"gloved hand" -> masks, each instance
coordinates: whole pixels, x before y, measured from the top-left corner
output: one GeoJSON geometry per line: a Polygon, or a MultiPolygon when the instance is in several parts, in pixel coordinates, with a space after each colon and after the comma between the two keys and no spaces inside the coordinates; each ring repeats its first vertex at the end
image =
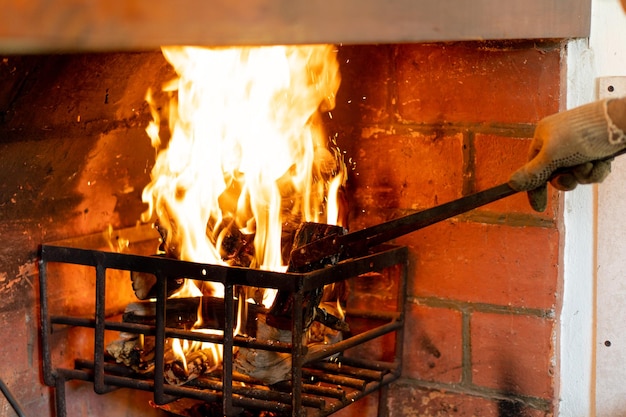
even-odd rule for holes
{"type": "Polygon", "coordinates": [[[611,156],[626,147],[626,97],[624,98],[598,101],[546,117],[537,124],[533,139],[529,151],[529,162],[511,175],[509,185],[514,189],[520,191],[528,191],[529,202],[535,211],[544,211],[547,205],[547,183],[554,171],[564,167],[572,167],[568,172],[557,176],[550,181],[555,188],[566,191],[574,189],[578,184],[585,184],[602,181],[610,172],[611,156]]]}

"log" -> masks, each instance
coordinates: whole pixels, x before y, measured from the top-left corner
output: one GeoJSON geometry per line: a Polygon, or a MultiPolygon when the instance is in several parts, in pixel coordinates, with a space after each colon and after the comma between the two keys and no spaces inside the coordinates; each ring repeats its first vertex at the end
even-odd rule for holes
{"type": "Polygon", "coordinates": [[[214,351],[210,349],[199,349],[185,354],[185,362],[174,354],[173,350],[168,351],[165,356],[164,377],[166,381],[171,385],[182,385],[197,378],[207,372],[210,372],[218,367],[219,363],[216,359],[214,351]]]}
{"type": "Polygon", "coordinates": [[[122,332],[119,338],[106,346],[106,351],[116,362],[124,365],[138,373],[148,373],[153,370],[154,360],[154,351],[155,343],[154,336],[149,336],[139,335],[122,332]]]}
{"type": "MultiPolygon", "coordinates": [[[[148,273],[135,271],[130,272],[132,287],[136,297],[140,300],[145,300],[157,297],[156,285],[157,281],[156,275],[148,273]]],[[[169,297],[176,293],[184,284],[184,278],[177,277],[179,278],[167,278],[167,296],[169,297]]]]}
{"type": "MultiPolygon", "coordinates": [[[[291,371],[291,354],[251,348],[240,348],[235,352],[234,369],[238,372],[266,384],[271,384],[289,379],[291,371]]],[[[204,324],[211,328],[224,329],[223,299],[215,297],[205,296],[201,297],[169,299],[166,304],[166,326],[178,328],[191,328],[195,322],[199,304],[204,304],[202,309],[204,324]]],[[[154,352],[154,337],[121,333],[120,338],[107,346],[107,351],[117,362],[125,365],[137,372],[144,373],[153,370],[154,352]]],[[[348,325],[340,317],[336,302],[327,302],[315,308],[315,321],[304,336],[304,343],[314,351],[317,345],[321,347],[342,340],[342,332],[349,330],[348,325]]],[[[212,355],[207,352],[197,351],[186,354],[187,368],[182,360],[176,357],[171,349],[172,340],[166,343],[165,376],[168,383],[178,385],[184,384],[211,370],[216,366],[212,355]]],[[[266,324],[266,309],[259,305],[247,303],[249,313],[247,319],[247,332],[259,340],[292,343],[291,331],[278,329],[266,324]]],[[[156,302],[143,301],[129,304],[123,316],[125,322],[155,325],[156,302]]]]}
{"type": "Polygon", "coordinates": [[[223,236],[219,246],[221,258],[230,266],[249,267],[252,263],[255,257],[254,240],[254,235],[242,233],[236,225],[234,221],[230,221],[222,230],[215,231],[214,234],[223,236]]]}
{"type": "MultiPolygon", "coordinates": [[[[250,348],[240,348],[234,356],[233,365],[234,370],[269,385],[289,379],[291,374],[291,355],[288,353],[276,352],[250,348]]],[[[267,325],[266,321],[264,316],[260,316],[257,321],[257,338],[261,340],[270,340],[288,343],[292,341],[291,331],[283,330],[267,325]]]]}
{"type": "MultiPolygon", "coordinates": [[[[317,344],[325,344],[340,340],[342,336],[341,331],[348,329],[347,324],[337,317],[320,308],[319,305],[324,295],[324,288],[320,287],[304,294],[302,306],[295,306],[294,293],[279,290],[273,304],[265,317],[260,317],[258,321],[257,337],[262,340],[273,340],[291,343],[292,337],[293,319],[292,315],[295,308],[302,308],[303,326],[305,332],[303,344],[307,344],[306,337],[313,335],[320,340],[317,344]],[[323,326],[317,328],[311,326],[315,320],[322,320],[334,329],[323,326]],[[327,333],[326,328],[333,334],[327,337],[319,335],[327,333]]],[[[234,369],[241,373],[256,379],[266,384],[274,384],[291,378],[291,354],[253,349],[239,349],[234,359],[234,369]]],[[[347,233],[342,227],[316,223],[303,223],[296,232],[292,246],[292,252],[302,246],[320,238],[347,233]]],[[[331,256],[300,267],[289,264],[288,272],[309,272],[338,262],[338,257],[331,256]]],[[[336,290],[329,285],[329,290],[336,290]]]]}
{"type": "MultiPolygon", "coordinates": [[[[267,324],[282,330],[288,330],[292,329],[293,323],[292,314],[294,307],[294,298],[293,293],[282,291],[278,291],[275,300],[268,313],[267,320],[267,324]]],[[[292,247],[292,253],[299,248],[317,240],[331,236],[337,236],[345,234],[346,230],[339,226],[308,222],[301,225],[297,230],[292,247]]],[[[322,287],[304,293],[302,309],[303,311],[303,321],[305,331],[311,325],[315,318],[316,309],[323,297],[324,288],[322,287]]],[[[335,264],[340,259],[336,256],[331,256],[300,266],[295,266],[290,261],[287,272],[308,272],[322,268],[328,265],[335,264]]]]}
{"type": "MultiPolygon", "coordinates": [[[[291,354],[257,349],[241,348],[236,352],[233,363],[235,371],[248,376],[265,384],[271,385],[291,379],[291,354]]],[[[343,337],[342,331],[329,328],[318,321],[312,324],[303,336],[303,344],[309,347],[310,351],[341,341],[343,337]]],[[[288,343],[292,342],[291,330],[282,330],[267,324],[264,316],[259,316],[257,322],[257,338],[261,340],[273,340],[288,343]]],[[[343,322],[344,321],[336,317],[341,314],[337,311],[336,303],[324,303],[320,308],[318,306],[316,315],[325,315],[343,322]]],[[[347,323],[343,328],[348,329],[347,323]]],[[[334,355],[331,359],[338,355],[334,355]]]]}
{"type": "MultiPolygon", "coordinates": [[[[294,297],[293,293],[279,291],[270,311],[259,305],[246,302],[244,316],[246,320],[245,333],[263,341],[292,342],[291,332],[293,321],[294,297]]],[[[304,329],[309,331],[302,335],[304,345],[310,340],[312,346],[334,343],[342,339],[342,332],[350,329],[329,304],[321,309],[319,305],[324,297],[324,287],[304,293],[304,304],[300,307],[303,313],[304,329]],[[319,323],[312,327],[314,320],[319,323]]],[[[176,328],[192,328],[196,323],[197,312],[201,310],[202,328],[224,329],[225,316],[223,299],[209,296],[189,298],[169,298],[166,303],[166,326],[176,328]],[[201,301],[203,308],[197,309],[201,301]]],[[[251,348],[239,348],[235,353],[233,366],[235,371],[266,384],[272,384],[289,379],[291,375],[291,354],[251,348]]],[[[186,363],[168,351],[165,362],[165,377],[168,383],[177,385],[184,384],[198,377],[214,366],[212,356],[202,351],[195,351],[187,354],[186,363]]],[[[344,234],[346,230],[338,226],[313,223],[305,223],[299,226],[293,240],[291,252],[301,246],[326,236],[344,234]]],[[[146,324],[154,324],[156,316],[156,303],[148,301],[129,304],[122,319],[127,322],[146,324]]],[[[229,263],[239,264],[250,255],[248,244],[231,227],[226,234],[225,256],[232,254],[229,263]]],[[[115,359],[138,368],[137,351],[142,351],[139,346],[119,341],[115,359]]],[[[134,289],[141,288],[141,297],[149,297],[156,284],[156,276],[149,274],[137,274],[132,276],[134,289]]],[[[289,266],[288,272],[308,272],[337,262],[339,258],[332,256],[302,267],[289,266]]],[[[161,247],[162,256],[171,256],[176,253],[176,248],[166,248],[167,229],[156,225],[164,242],[161,247]]],[[[236,294],[242,299],[249,299],[251,288],[237,288],[236,294]]],[[[327,294],[345,293],[345,289],[340,286],[328,286],[327,294]]],[[[168,290],[177,284],[168,282],[168,290]]]]}
{"type": "MultiPolygon", "coordinates": [[[[225,324],[224,303],[222,298],[207,296],[201,297],[185,297],[168,299],[166,305],[166,327],[177,328],[191,328],[197,321],[198,306],[202,301],[202,323],[204,328],[223,329],[225,324]]],[[[123,322],[149,325],[154,325],[156,321],[156,301],[141,301],[128,304],[122,316],[123,322]]],[[[325,326],[338,331],[349,331],[349,325],[334,312],[333,308],[327,306],[323,308],[316,307],[314,316],[314,320],[325,326]]],[[[265,316],[268,310],[260,304],[246,303],[247,314],[246,327],[244,333],[252,337],[256,337],[256,317],[260,315],[265,316]]],[[[238,315],[234,314],[237,321],[238,315]]],[[[239,304],[235,301],[235,307],[239,304]]],[[[327,303],[331,306],[335,303],[327,303]]]]}
{"type": "MultiPolygon", "coordinates": [[[[201,315],[202,313],[202,328],[224,329],[225,322],[224,299],[218,297],[204,296],[200,297],[185,297],[168,299],[166,303],[166,327],[191,329],[198,320],[199,305],[202,301],[201,315]]],[[[140,301],[128,304],[122,316],[123,322],[151,325],[156,325],[156,301],[140,301]]],[[[256,328],[255,318],[257,314],[266,315],[267,309],[261,305],[250,303],[246,303],[247,314],[246,325],[242,332],[253,336],[256,328]]],[[[238,315],[234,309],[235,317],[235,324],[237,324],[238,315]]],[[[234,301],[235,309],[237,308],[238,302],[234,301]]]]}

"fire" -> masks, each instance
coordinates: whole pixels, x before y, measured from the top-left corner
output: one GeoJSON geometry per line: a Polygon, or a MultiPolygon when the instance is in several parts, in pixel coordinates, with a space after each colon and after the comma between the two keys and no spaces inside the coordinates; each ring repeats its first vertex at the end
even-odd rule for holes
{"type": "MultiPolygon", "coordinates": [[[[335,46],[329,45],[225,48],[210,48],[179,46],[162,48],[163,54],[179,76],[163,89],[169,94],[168,129],[161,129],[161,117],[150,91],[146,97],[152,108],[153,121],[146,130],[157,152],[150,182],[143,191],[143,201],[149,205],[142,221],[158,220],[166,249],[182,260],[236,265],[284,272],[286,260],[282,256],[283,234],[304,221],[338,224],[337,191],[345,181],[345,166],[336,147],[330,146],[322,125],[322,114],[333,109],[340,78],[335,46]]],[[[223,296],[220,289],[213,289],[213,295],[223,296]]]]}
{"type": "Polygon", "coordinates": [[[149,207],[142,220],[147,221],[155,215],[168,231],[166,246],[178,248],[180,259],[211,263],[225,263],[223,243],[235,229],[245,236],[253,236],[253,254],[248,267],[272,270],[284,270],[281,254],[281,237],[285,222],[315,221],[337,224],[336,209],[326,207],[326,201],[333,201],[337,186],[345,180],[343,161],[326,146],[328,141],[321,124],[321,112],[332,110],[340,80],[335,48],[331,45],[229,48],[163,47],[164,54],[179,76],[167,88],[172,97],[169,112],[169,139],[159,131],[160,120],[157,111],[153,109],[154,120],[147,130],[158,153],[151,180],[142,195],[149,207]]]}

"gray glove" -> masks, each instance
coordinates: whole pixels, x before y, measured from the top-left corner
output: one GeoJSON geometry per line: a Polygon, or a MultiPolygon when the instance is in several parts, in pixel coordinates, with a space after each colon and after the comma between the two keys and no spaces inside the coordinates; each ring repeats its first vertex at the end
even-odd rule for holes
{"type": "Polygon", "coordinates": [[[537,124],[534,136],[529,149],[529,162],[511,175],[509,185],[517,191],[528,191],[529,202],[535,211],[544,211],[547,205],[547,184],[548,180],[555,188],[566,191],[574,189],[578,184],[601,182],[610,172],[611,156],[626,147],[626,98],[598,101],[546,117],[537,124]],[[566,173],[550,178],[558,168],[571,167],[566,173]]]}

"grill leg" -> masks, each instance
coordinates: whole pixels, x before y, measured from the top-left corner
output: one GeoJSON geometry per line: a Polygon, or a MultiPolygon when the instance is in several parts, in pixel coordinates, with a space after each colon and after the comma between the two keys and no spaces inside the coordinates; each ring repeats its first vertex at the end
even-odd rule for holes
{"type": "Polygon", "coordinates": [[[378,402],[378,417],[389,417],[389,411],[387,406],[389,385],[385,385],[379,389],[378,402]]]}
{"type": "Polygon", "coordinates": [[[67,417],[66,400],[66,389],[65,391],[66,386],[65,382],[67,381],[62,377],[58,375],[55,379],[55,399],[56,413],[56,417],[67,417]]]}

